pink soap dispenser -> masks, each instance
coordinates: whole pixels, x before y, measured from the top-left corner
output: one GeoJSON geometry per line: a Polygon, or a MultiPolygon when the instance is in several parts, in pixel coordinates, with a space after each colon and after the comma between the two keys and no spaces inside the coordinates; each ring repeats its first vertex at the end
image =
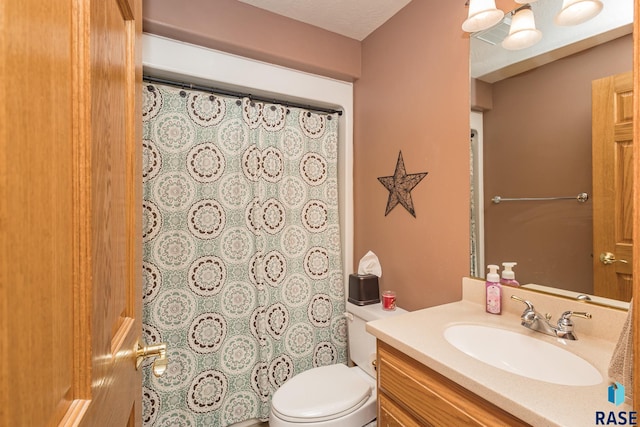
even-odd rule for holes
{"type": "Polygon", "coordinates": [[[503,269],[501,277],[501,285],[520,286],[519,282],[515,278],[515,274],[512,268],[518,264],[514,262],[503,262],[502,264],[504,268],[503,269]]]}
{"type": "Polygon", "coordinates": [[[485,287],[486,287],[486,309],[487,313],[496,314],[501,314],[502,289],[498,272],[499,267],[496,265],[489,265],[487,267],[490,271],[487,276],[485,287]]]}

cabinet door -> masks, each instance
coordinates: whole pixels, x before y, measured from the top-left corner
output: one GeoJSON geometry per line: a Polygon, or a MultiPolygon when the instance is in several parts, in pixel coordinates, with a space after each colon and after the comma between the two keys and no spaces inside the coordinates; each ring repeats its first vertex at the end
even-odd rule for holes
{"type": "Polygon", "coordinates": [[[422,423],[409,414],[402,408],[396,404],[393,400],[389,398],[383,393],[379,393],[378,398],[380,407],[380,411],[378,419],[378,427],[431,427],[423,422],[422,423]]]}

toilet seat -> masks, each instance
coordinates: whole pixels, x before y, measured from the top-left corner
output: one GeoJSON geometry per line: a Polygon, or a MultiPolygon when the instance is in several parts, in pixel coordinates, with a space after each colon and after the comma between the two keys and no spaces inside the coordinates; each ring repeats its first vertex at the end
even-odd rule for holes
{"type": "Polygon", "coordinates": [[[272,411],[281,419],[292,422],[315,422],[326,421],[341,417],[354,411],[360,407],[368,400],[372,393],[372,387],[356,371],[342,364],[337,364],[311,369],[293,377],[274,393],[272,400],[272,411]]]}

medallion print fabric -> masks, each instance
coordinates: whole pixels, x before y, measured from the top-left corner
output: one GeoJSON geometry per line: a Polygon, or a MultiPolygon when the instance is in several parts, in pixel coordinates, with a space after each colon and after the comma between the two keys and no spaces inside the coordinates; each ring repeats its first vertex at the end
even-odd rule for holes
{"type": "Polygon", "coordinates": [[[167,342],[169,363],[166,373],[157,379],[148,367],[143,370],[143,421],[145,426],[226,426],[252,418],[267,420],[272,393],[294,375],[313,367],[346,362],[346,324],[338,210],[337,165],[338,117],[312,113],[305,110],[159,85],[144,86],[143,125],[143,243],[144,247],[143,336],[147,343],[167,342]]]}

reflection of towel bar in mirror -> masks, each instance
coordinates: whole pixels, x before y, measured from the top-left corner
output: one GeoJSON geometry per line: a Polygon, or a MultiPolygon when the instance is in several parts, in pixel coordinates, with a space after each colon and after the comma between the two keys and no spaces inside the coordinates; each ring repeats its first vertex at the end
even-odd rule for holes
{"type": "Polygon", "coordinates": [[[496,204],[506,201],[540,201],[557,200],[574,199],[581,203],[587,202],[590,196],[586,193],[581,193],[576,196],[558,197],[554,197],[520,198],[504,198],[500,196],[494,196],[491,201],[496,204]]]}

